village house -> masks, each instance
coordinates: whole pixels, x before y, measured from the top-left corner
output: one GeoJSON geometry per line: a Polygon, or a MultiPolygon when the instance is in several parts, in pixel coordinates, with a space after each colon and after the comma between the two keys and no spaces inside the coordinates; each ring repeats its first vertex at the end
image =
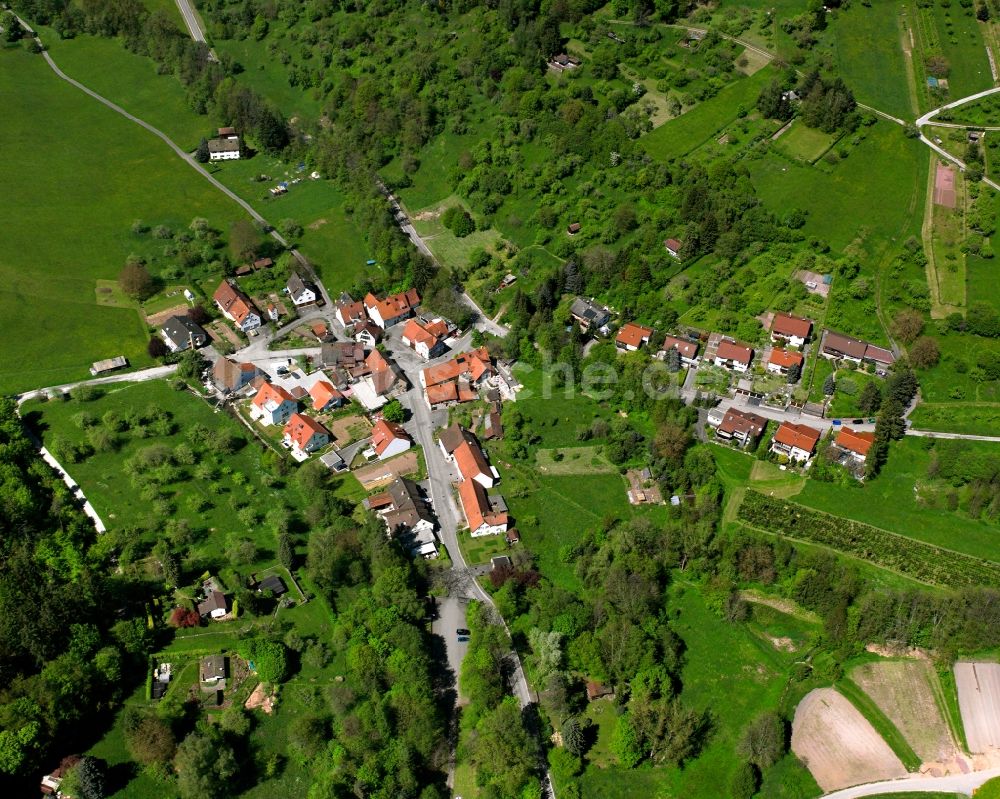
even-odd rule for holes
{"type": "Polygon", "coordinates": [[[293,271],[288,280],[286,288],[289,297],[296,307],[300,307],[315,304],[320,296],[320,292],[317,286],[310,281],[305,279],[297,272],[293,271]]]}
{"type": "Polygon", "coordinates": [[[567,226],[567,234],[570,236],[575,236],[581,229],[581,224],[578,222],[573,222],[567,226]]]}
{"type": "Polygon", "coordinates": [[[664,246],[668,255],[680,261],[681,256],[681,252],[683,245],[681,241],[675,238],[669,238],[664,241],[664,246]]]}
{"type": "Polygon", "coordinates": [[[397,539],[412,555],[427,558],[436,558],[438,553],[434,533],[436,525],[430,504],[422,495],[419,486],[411,480],[404,478],[396,478],[384,492],[366,499],[363,504],[368,509],[377,513],[386,524],[388,537],[397,539]]]}
{"type": "Polygon", "coordinates": [[[674,349],[678,351],[682,364],[689,366],[696,366],[698,361],[697,355],[699,347],[698,343],[693,341],[672,336],[666,336],[657,356],[660,360],[665,360],[669,350],[674,349]]]}
{"type": "Polygon", "coordinates": [[[624,324],[618,332],[615,339],[616,347],[620,350],[632,352],[636,351],[645,344],[649,343],[650,338],[654,332],[652,328],[641,326],[631,322],[624,324]]]}
{"type": "Polygon", "coordinates": [[[365,347],[374,348],[382,338],[382,332],[380,328],[368,321],[356,323],[353,332],[353,337],[355,342],[365,347]]]}
{"type": "Polygon", "coordinates": [[[470,401],[478,398],[477,387],[496,374],[489,352],[485,346],[477,350],[461,353],[445,363],[423,369],[420,374],[420,382],[425,394],[425,398],[432,409],[451,403],[470,401]]]}
{"type": "Polygon", "coordinates": [[[353,373],[364,368],[365,360],[365,351],[363,346],[350,342],[335,342],[321,344],[320,360],[323,367],[342,369],[349,373],[353,373]]]}
{"type": "Polygon", "coordinates": [[[346,399],[343,393],[338,390],[335,386],[328,381],[324,380],[319,380],[312,385],[308,391],[312,401],[314,411],[328,411],[339,407],[345,403],[346,399]]]}
{"type": "Polygon", "coordinates": [[[285,424],[298,409],[298,402],[290,393],[280,386],[264,383],[260,388],[251,402],[250,409],[250,417],[265,426],[269,426],[273,424],[285,424]]]}
{"type": "Polygon", "coordinates": [[[858,364],[865,362],[874,364],[879,374],[884,374],[895,361],[895,357],[892,351],[846,335],[830,330],[825,330],[822,339],[820,352],[823,357],[835,360],[848,360],[858,364]]]}
{"type": "Polygon", "coordinates": [[[767,361],[766,370],[771,373],[783,375],[787,375],[792,367],[798,366],[801,371],[804,362],[804,358],[801,353],[776,347],[773,347],[767,361]]]}
{"type": "Polygon", "coordinates": [[[301,457],[316,451],[330,442],[330,433],[321,423],[304,414],[294,413],[285,426],[283,433],[283,442],[301,457]]]}
{"type": "Polygon", "coordinates": [[[385,460],[408,450],[413,444],[411,437],[400,425],[380,418],[371,429],[371,448],[379,460],[385,460]]]}
{"type": "Polygon", "coordinates": [[[573,300],[570,309],[570,315],[580,326],[582,330],[588,331],[592,328],[599,329],[605,326],[610,320],[610,314],[608,310],[585,298],[578,297],[573,300]]]}
{"type": "Polygon", "coordinates": [[[353,325],[369,321],[363,302],[355,301],[347,294],[341,296],[340,300],[336,306],[335,313],[336,318],[346,329],[353,325]]]}
{"type": "Polygon", "coordinates": [[[548,62],[548,66],[556,72],[560,72],[577,68],[580,64],[580,60],[563,52],[552,57],[548,62]]]}
{"type": "Polygon", "coordinates": [[[447,460],[456,466],[463,479],[478,481],[484,488],[491,488],[500,480],[496,468],[489,465],[487,458],[475,436],[469,431],[455,423],[441,431],[439,445],[447,460]]]}
{"type": "Polygon", "coordinates": [[[262,320],[249,298],[232,282],[228,280],[223,280],[213,295],[213,300],[226,318],[232,321],[245,333],[261,326],[262,320]]]}
{"type": "Polygon", "coordinates": [[[197,607],[198,614],[203,617],[209,617],[216,620],[225,616],[230,611],[230,606],[227,598],[222,591],[215,590],[211,590],[204,601],[200,602],[197,607]]]}
{"type": "Polygon", "coordinates": [[[226,678],[226,657],[223,655],[212,655],[203,657],[200,662],[199,677],[201,683],[208,685],[215,685],[226,678]]]}
{"type": "Polygon", "coordinates": [[[509,515],[504,499],[500,495],[489,496],[484,488],[478,481],[467,479],[459,483],[459,496],[470,532],[472,537],[500,534],[506,532],[509,524],[509,515]]]}
{"type": "Polygon", "coordinates": [[[420,302],[420,296],[414,288],[389,296],[382,300],[369,292],[364,299],[365,310],[372,321],[383,330],[413,316],[416,308],[420,302]]]}
{"type": "Polygon", "coordinates": [[[785,455],[790,460],[798,462],[807,462],[812,456],[821,437],[821,432],[811,427],[785,421],[780,425],[772,441],[771,450],[780,455],[785,455]]]}
{"type": "Polygon", "coordinates": [[[724,338],[719,343],[714,360],[715,365],[735,372],[742,373],[748,371],[753,357],[753,350],[749,346],[735,342],[731,339],[724,338]]]}
{"type": "Polygon", "coordinates": [[[441,355],[447,349],[442,338],[447,335],[447,324],[438,318],[429,323],[423,323],[412,317],[404,327],[401,339],[403,344],[411,348],[421,357],[427,360],[441,355]]]}
{"type": "Polygon", "coordinates": [[[209,337],[205,330],[185,314],[170,317],[162,326],[160,333],[163,340],[172,352],[179,352],[191,349],[197,349],[206,345],[209,341],[209,337]]]}
{"type": "Polygon", "coordinates": [[[810,336],[813,324],[810,320],[783,313],[776,313],[773,318],[770,333],[771,341],[777,343],[782,342],[789,346],[802,348],[810,336]]]}
{"type": "Polygon", "coordinates": [[[835,447],[859,464],[864,463],[875,439],[874,433],[870,432],[856,431],[847,427],[843,427],[838,434],[834,443],[835,447]]]}
{"type": "Polygon", "coordinates": [[[220,136],[207,140],[210,161],[233,160],[239,160],[241,156],[241,148],[239,138],[235,133],[232,128],[220,128],[220,136]],[[222,135],[222,131],[232,131],[226,135],[222,135]]]}
{"type": "Polygon", "coordinates": [[[767,424],[767,419],[751,412],[742,411],[731,407],[726,412],[716,430],[716,438],[721,440],[734,441],[744,447],[754,444],[763,432],[767,424]]]}
{"type": "Polygon", "coordinates": [[[218,391],[224,394],[235,393],[250,385],[254,379],[261,373],[258,367],[252,363],[237,362],[227,358],[221,358],[212,366],[213,382],[218,391]]]}
{"type": "Polygon", "coordinates": [[[42,794],[48,796],[55,796],[59,799],[63,797],[66,799],[73,799],[60,792],[60,787],[67,774],[77,766],[78,766],[82,759],[81,755],[69,755],[61,760],[59,766],[48,774],[42,777],[39,788],[42,794]]]}

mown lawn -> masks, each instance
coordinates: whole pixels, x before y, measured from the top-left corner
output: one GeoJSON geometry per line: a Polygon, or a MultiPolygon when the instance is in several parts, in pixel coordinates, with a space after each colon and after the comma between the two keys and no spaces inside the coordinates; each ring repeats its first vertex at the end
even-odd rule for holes
{"type": "Polygon", "coordinates": [[[4,234],[0,239],[0,299],[5,309],[5,357],[0,360],[0,392],[13,392],[86,378],[92,361],[124,354],[135,367],[149,365],[146,329],[136,310],[97,305],[95,291],[98,279],[115,279],[132,249],[131,223],[136,219],[185,229],[194,216],[206,217],[212,226],[225,231],[244,212],[197,175],[156,138],[57,78],[42,60],[19,48],[0,52],[0,94],[4,99],[4,121],[0,128],[0,148],[5,154],[12,201],[5,205],[4,234]]]}
{"type": "Polygon", "coordinates": [[[748,77],[742,78],[725,87],[714,97],[696,106],[678,117],[668,121],[641,138],[641,144],[652,157],[662,160],[669,160],[682,156],[699,146],[744,112],[749,112],[753,107],[761,88],[771,81],[777,73],[774,68],[769,66],[748,77]]]}
{"type": "Polygon", "coordinates": [[[823,155],[831,146],[835,140],[834,136],[806,126],[800,120],[796,120],[790,129],[775,141],[774,148],[797,160],[811,163],[823,155]]]}

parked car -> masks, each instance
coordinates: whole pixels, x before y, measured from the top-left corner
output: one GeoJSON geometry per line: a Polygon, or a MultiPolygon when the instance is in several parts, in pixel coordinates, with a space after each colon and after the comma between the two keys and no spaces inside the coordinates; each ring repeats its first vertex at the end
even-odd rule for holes
{"type": "Polygon", "coordinates": [[[470,630],[465,628],[458,628],[455,633],[460,636],[467,636],[471,635],[470,630]]]}

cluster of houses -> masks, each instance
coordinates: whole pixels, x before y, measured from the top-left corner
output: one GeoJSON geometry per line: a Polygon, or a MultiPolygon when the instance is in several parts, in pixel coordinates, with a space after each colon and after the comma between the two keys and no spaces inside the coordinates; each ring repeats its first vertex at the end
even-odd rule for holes
{"type": "Polygon", "coordinates": [[[502,386],[508,388],[505,381],[501,379],[486,346],[475,350],[457,354],[455,357],[443,363],[423,369],[419,378],[426,402],[432,410],[479,399],[480,388],[502,386]]]}
{"type": "MultiPolygon", "coordinates": [[[[488,493],[499,481],[499,473],[489,462],[476,437],[469,431],[454,423],[440,432],[439,445],[446,459],[455,466],[461,478],[458,484],[458,495],[471,536],[476,537],[508,533],[510,520],[506,503],[501,495],[488,493]]],[[[508,537],[511,543],[518,538],[515,534],[508,537]]]]}

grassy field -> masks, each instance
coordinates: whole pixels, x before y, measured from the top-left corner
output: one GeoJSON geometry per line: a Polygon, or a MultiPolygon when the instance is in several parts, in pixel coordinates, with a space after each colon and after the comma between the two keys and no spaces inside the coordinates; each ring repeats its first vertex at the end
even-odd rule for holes
{"type": "Polygon", "coordinates": [[[0,250],[0,297],[6,310],[7,350],[0,367],[0,392],[13,392],[87,377],[92,361],[124,354],[133,366],[148,366],[146,326],[135,310],[97,305],[95,291],[98,279],[115,279],[132,249],[130,226],[135,218],[185,228],[193,217],[202,216],[218,229],[227,229],[243,212],[179,160],[163,143],[57,78],[43,61],[18,48],[0,52],[0,95],[5,98],[4,124],[0,128],[0,145],[10,165],[9,176],[16,188],[16,201],[7,204],[0,250]]]}
{"type": "Polygon", "coordinates": [[[799,121],[796,125],[794,121],[791,127],[774,142],[774,148],[792,158],[809,163],[816,161],[832,146],[835,140],[833,136],[816,129],[809,128],[799,121]]]}
{"type": "Polygon", "coordinates": [[[958,98],[990,88],[992,84],[990,68],[979,24],[970,9],[965,9],[958,5],[945,7],[939,3],[922,10],[925,15],[932,15],[942,50],[947,57],[950,67],[948,78],[951,97],[958,98]]]}
{"type": "MultiPolygon", "coordinates": [[[[921,485],[928,482],[927,472],[930,456],[925,441],[911,437],[893,444],[888,462],[877,479],[858,487],[845,487],[810,479],[793,501],[810,507],[863,522],[932,544],[988,559],[997,559],[997,526],[969,518],[943,508],[931,507],[917,499],[922,492],[921,485]]],[[[997,446],[983,443],[981,447],[997,446]]]]}
{"type": "Polygon", "coordinates": [[[748,77],[741,78],[723,89],[714,97],[696,106],[679,117],[668,121],[643,137],[641,143],[650,155],[661,160],[669,160],[682,156],[702,144],[744,112],[751,110],[761,89],[774,78],[776,73],[772,66],[761,70],[748,77]]]}
{"type": "Polygon", "coordinates": [[[900,5],[887,2],[877,2],[865,7],[854,5],[839,10],[832,24],[838,71],[860,102],[864,102],[898,117],[909,118],[913,113],[907,81],[907,69],[901,44],[900,5]]]}
{"type": "Polygon", "coordinates": [[[569,447],[571,448],[541,449],[536,451],[536,468],[541,472],[556,475],[615,473],[617,469],[601,452],[599,447],[569,447]]]}
{"type": "Polygon", "coordinates": [[[502,239],[502,234],[494,228],[478,230],[462,238],[456,237],[440,220],[440,215],[448,208],[454,206],[466,207],[457,196],[452,195],[428,207],[410,214],[414,227],[423,238],[439,262],[447,266],[465,269],[469,266],[470,256],[473,250],[482,249],[493,252],[497,242],[502,239]]]}
{"type": "Polygon", "coordinates": [[[909,417],[915,429],[976,435],[995,435],[1000,426],[1000,403],[921,403],[909,417]]]}
{"type": "Polygon", "coordinates": [[[1000,95],[994,94],[948,111],[941,119],[958,124],[992,126],[1000,125],[1000,95]]]}

